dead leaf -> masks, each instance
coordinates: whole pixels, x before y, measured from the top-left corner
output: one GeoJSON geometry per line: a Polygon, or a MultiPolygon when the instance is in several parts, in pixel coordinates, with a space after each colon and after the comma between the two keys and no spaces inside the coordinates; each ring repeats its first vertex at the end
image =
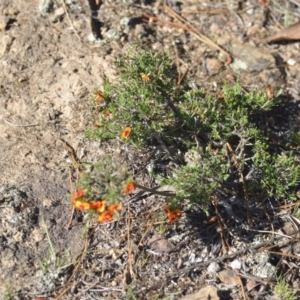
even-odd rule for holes
{"type": "Polygon", "coordinates": [[[156,252],[160,253],[165,252],[167,253],[172,251],[175,247],[171,242],[163,238],[157,236],[153,236],[147,243],[147,245],[150,246],[150,249],[156,252]]]}
{"type": "Polygon", "coordinates": [[[218,278],[219,276],[220,281],[226,284],[231,284],[240,285],[241,281],[240,282],[240,277],[232,270],[227,269],[229,270],[224,270],[220,272],[217,273],[218,278]]]}
{"type": "Polygon", "coordinates": [[[246,288],[248,292],[252,290],[253,288],[257,286],[257,282],[256,281],[252,279],[253,280],[249,280],[246,285],[246,288]]]}
{"type": "Polygon", "coordinates": [[[267,39],[267,42],[273,42],[287,40],[300,40],[300,21],[296,23],[278,32],[278,33],[271,37],[267,39]]]}
{"type": "Polygon", "coordinates": [[[180,299],[181,300],[205,300],[209,299],[214,300],[219,300],[218,291],[217,287],[213,286],[207,286],[201,289],[197,292],[193,294],[188,295],[180,299]]]}

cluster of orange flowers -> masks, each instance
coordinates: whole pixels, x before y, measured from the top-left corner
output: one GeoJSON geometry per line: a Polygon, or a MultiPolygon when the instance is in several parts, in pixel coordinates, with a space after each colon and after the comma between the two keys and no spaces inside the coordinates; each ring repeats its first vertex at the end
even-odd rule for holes
{"type": "Polygon", "coordinates": [[[182,211],[178,209],[170,209],[168,205],[166,204],[165,203],[163,207],[164,209],[164,210],[168,217],[169,222],[176,222],[181,215],[182,213],[182,211]]]}
{"type": "MultiPolygon", "coordinates": [[[[78,209],[79,210],[91,210],[99,214],[97,221],[101,223],[109,222],[109,221],[113,220],[114,214],[118,211],[122,209],[122,205],[121,203],[113,204],[108,205],[107,201],[106,200],[102,200],[86,201],[85,196],[87,192],[87,190],[79,189],[74,193],[72,197],[72,201],[74,208],[78,209]]],[[[124,194],[128,194],[135,190],[136,186],[133,182],[129,182],[124,189],[124,194]]]]}

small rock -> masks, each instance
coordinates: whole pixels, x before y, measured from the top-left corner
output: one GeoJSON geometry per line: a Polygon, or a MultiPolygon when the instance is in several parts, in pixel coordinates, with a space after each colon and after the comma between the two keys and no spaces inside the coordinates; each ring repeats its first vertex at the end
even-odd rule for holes
{"type": "Polygon", "coordinates": [[[233,260],[235,261],[232,261],[230,265],[232,269],[240,270],[241,268],[241,261],[237,260],[233,260]]]}
{"type": "Polygon", "coordinates": [[[55,16],[59,17],[64,15],[65,13],[65,11],[63,7],[59,7],[61,8],[57,8],[54,13],[55,15],[55,16]]]}
{"type": "Polygon", "coordinates": [[[220,269],[220,267],[218,263],[214,262],[213,262],[208,266],[207,271],[209,273],[215,273],[219,271],[220,269]]]}
{"type": "Polygon", "coordinates": [[[0,30],[5,30],[8,24],[9,20],[9,18],[5,16],[0,16],[0,30]]]}
{"type": "Polygon", "coordinates": [[[291,58],[287,60],[287,64],[291,66],[292,66],[296,64],[298,62],[294,59],[291,58]]]}
{"type": "Polygon", "coordinates": [[[120,32],[118,30],[114,29],[109,29],[111,30],[108,30],[105,34],[106,37],[112,39],[119,40],[121,36],[120,32]]]}
{"type": "Polygon", "coordinates": [[[206,68],[209,74],[209,75],[213,75],[218,74],[223,65],[218,59],[212,58],[207,58],[206,61],[206,68]]]}
{"type": "Polygon", "coordinates": [[[250,8],[246,10],[246,13],[249,15],[253,15],[254,11],[254,9],[252,8],[250,8]]]}
{"type": "Polygon", "coordinates": [[[252,290],[257,284],[258,283],[254,280],[249,280],[246,285],[246,288],[248,292],[252,290]]]}
{"type": "Polygon", "coordinates": [[[112,281],[111,283],[112,287],[116,287],[117,285],[116,281],[112,281]]]}
{"type": "Polygon", "coordinates": [[[128,26],[131,19],[132,18],[127,17],[123,17],[122,19],[121,17],[120,24],[120,25],[124,26],[128,26]]]}
{"type": "Polygon", "coordinates": [[[87,38],[89,42],[93,43],[97,40],[96,39],[95,35],[91,32],[90,32],[87,37],[87,38]]]}
{"type": "Polygon", "coordinates": [[[15,8],[11,7],[9,9],[8,7],[7,14],[10,16],[15,16],[19,14],[19,10],[15,8]]]}
{"type": "Polygon", "coordinates": [[[207,286],[201,289],[197,292],[193,294],[188,295],[182,298],[179,299],[181,300],[201,300],[206,299],[215,300],[219,300],[218,291],[217,287],[213,286],[207,286]]]}
{"type": "Polygon", "coordinates": [[[231,270],[227,269],[229,270],[224,270],[220,272],[217,273],[218,278],[219,276],[220,281],[226,284],[232,284],[239,285],[241,282],[240,277],[232,270],[231,270]]]}
{"type": "Polygon", "coordinates": [[[42,241],[44,237],[44,233],[38,228],[36,228],[32,231],[31,235],[32,239],[36,242],[38,242],[42,241]]]}
{"type": "Polygon", "coordinates": [[[156,42],[152,44],[152,49],[156,51],[162,51],[163,50],[163,46],[161,42],[156,42]]]}
{"type": "Polygon", "coordinates": [[[1,38],[0,43],[0,58],[6,53],[8,52],[11,45],[13,41],[13,38],[12,37],[8,35],[5,35],[1,38]]]}
{"type": "Polygon", "coordinates": [[[147,245],[151,247],[149,248],[154,251],[160,253],[165,252],[169,253],[168,252],[172,251],[175,247],[171,242],[163,238],[161,238],[154,236],[148,241],[147,245]]]}
{"type": "Polygon", "coordinates": [[[39,10],[42,16],[45,17],[48,15],[51,10],[53,6],[53,0],[40,0],[39,6],[39,10]]]}
{"type": "Polygon", "coordinates": [[[230,45],[232,50],[231,52],[234,58],[234,62],[231,64],[231,68],[236,71],[242,70],[253,71],[259,71],[267,69],[275,66],[275,58],[271,55],[269,50],[265,49],[262,49],[252,46],[248,43],[242,44],[234,42],[230,45]]]}
{"type": "Polygon", "coordinates": [[[264,264],[258,264],[258,265],[254,267],[252,274],[255,276],[262,278],[271,278],[275,275],[276,271],[276,267],[271,264],[271,263],[268,262],[264,264]]]}

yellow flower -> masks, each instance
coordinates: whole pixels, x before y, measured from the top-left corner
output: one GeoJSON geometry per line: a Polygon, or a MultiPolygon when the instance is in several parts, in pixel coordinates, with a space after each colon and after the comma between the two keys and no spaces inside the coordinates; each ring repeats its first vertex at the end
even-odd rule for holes
{"type": "Polygon", "coordinates": [[[82,210],[86,210],[90,209],[90,203],[78,200],[76,200],[74,204],[74,207],[77,209],[82,210]]]}
{"type": "Polygon", "coordinates": [[[121,135],[122,138],[125,139],[126,139],[130,136],[131,132],[131,128],[130,127],[126,127],[123,131],[121,135]]]}

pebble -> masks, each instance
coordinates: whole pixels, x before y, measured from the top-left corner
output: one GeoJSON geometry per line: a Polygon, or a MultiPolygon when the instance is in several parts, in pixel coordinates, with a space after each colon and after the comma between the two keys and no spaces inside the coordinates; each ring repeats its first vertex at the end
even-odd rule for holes
{"type": "Polygon", "coordinates": [[[298,62],[294,59],[291,58],[287,60],[287,64],[291,66],[292,66],[296,64],[298,62]]]}
{"type": "Polygon", "coordinates": [[[205,287],[196,292],[197,293],[190,294],[179,299],[182,300],[194,300],[207,299],[216,300],[220,300],[218,288],[212,285],[209,285],[205,287]]]}
{"type": "Polygon", "coordinates": [[[13,38],[12,37],[8,35],[5,35],[1,38],[0,43],[0,58],[6,53],[8,52],[11,45],[13,41],[13,38]]]}
{"type": "Polygon", "coordinates": [[[276,271],[276,267],[271,264],[271,263],[268,262],[264,264],[259,264],[253,268],[253,275],[262,278],[270,278],[274,275],[276,271]]]}
{"type": "Polygon", "coordinates": [[[131,19],[128,17],[123,17],[122,19],[121,17],[120,24],[120,25],[124,26],[128,26],[131,19]]]}
{"type": "Polygon", "coordinates": [[[0,30],[5,30],[8,24],[9,20],[9,18],[5,16],[0,16],[0,30]]]}
{"type": "Polygon", "coordinates": [[[65,11],[63,7],[60,7],[56,9],[54,13],[55,15],[55,16],[59,17],[64,15],[65,13],[65,11]]]}
{"type": "Polygon", "coordinates": [[[121,36],[119,31],[115,29],[111,29],[109,30],[105,33],[105,35],[106,37],[112,39],[119,40],[121,36]]]}
{"type": "Polygon", "coordinates": [[[206,61],[206,68],[210,76],[211,75],[218,74],[221,69],[223,66],[223,65],[218,59],[212,58],[207,58],[206,61]]]}
{"type": "Polygon", "coordinates": [[[241,268],[241,261],[237,260],[233,260],[235,261],[232,261],[230,265],[232,269],[240,270],[241,268]]]}
{"type": "Polygon", "coordinates": [[[15,16],[19,14],[19,10],[15,8],[11,7],[7,9],[7,14],[10,16],[15,16]]]}
{"type": "Polygon", "coordinates": [[[209,273],[215,273],[219,271],[220,269],[220,267],[218,263],[214,262],[213,262],[208,266],[207,271],[209,273]]]}
{"type": "Polygon", "coordinates": [[[231,43],[233,57],[235,58],[233,63],[231,64],[231,68],[235,71],[243,70],[252,71],[260,71],[274,67],[275,67],[275,59],[272,55],[269,50],[265,49],[260,49],[247,43],[243,44],[236,43],[235,41],[231,43]]]}

